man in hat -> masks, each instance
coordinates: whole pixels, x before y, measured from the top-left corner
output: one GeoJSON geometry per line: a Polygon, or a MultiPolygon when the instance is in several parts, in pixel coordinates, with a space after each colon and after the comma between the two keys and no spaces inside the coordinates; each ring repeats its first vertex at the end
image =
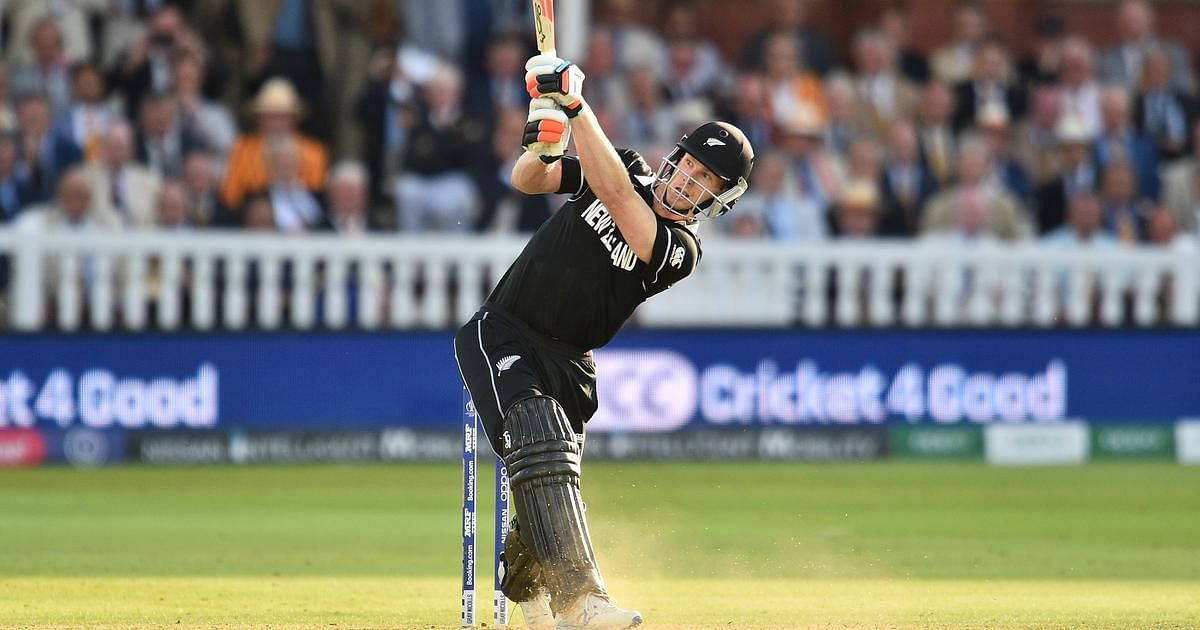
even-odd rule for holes
{"type": "Polygon", "coordinates": [[[618,608],[608,595],[592,549],[580,487],[584,425],[597,409],[595,365],[591,351],[609,342],[639,304],[689,275],[701,257],[697,223],[725,214],[746,191],[755,153],[741,130],[725,122],[706,122],[679,140],[654,173],[636,151],[614,149],[582,95],[583,72],[573,63],[541,54],[527,61],[526,87],[533,98],[523,141],[527,149],[512,170],[513,187],[527,194],[568,193],[569,199],[533,236],[476,315],[455,335],[455,356],[493,449],[502,455],[509,474],[517,525],[508,538],[503,563],[503,591],[521,605],[530,626],[568,628],[630,628],[643,622],[639,613],[618,608]],[[578,157],[563,157],[572,132],[578,157]]]}
{"type": "Polygon", "coordinates": [[[1091,147],[1094,138],[1081,118],[1069,115],[1061,118],[1055,130],[1058,160],[1061,165],[1060,174],[1050,181],[1040,186],[1036,194],[1036,216],[1039,232],[1045,234],[1063,225],[1066,219],[1068,200],[1082,194],[1096,194],[1098,185],[1099,173],[1093,159],[1091,147]]]}
{"type": "Polygon", "coordinates": [[[299,96],[287,79],[275,78],[266,82],[256,98],[254,108],[257,119],[257,132],[238,137],[230,151],[226,176],[221,191],[221,200],[229,208],[240,207],[248,192],[265,189],[269,181],[265,147],[269,138],[280,135],[292,137],[298,145],[300,178],[309,189],[315,191],[320,189],[325,179],[328,159],[326,149],[320,142],[299,133],[297,128],[302,112],[299,96]]]}

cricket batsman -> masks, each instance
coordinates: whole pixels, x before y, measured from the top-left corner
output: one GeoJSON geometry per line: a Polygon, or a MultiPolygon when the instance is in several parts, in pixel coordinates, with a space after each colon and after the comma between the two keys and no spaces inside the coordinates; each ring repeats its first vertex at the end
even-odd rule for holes
{"type": "Polygon", "coordinates": [[[689,275],[702,256],[697,224],[726,213],[746,191],[755,153],[741,130],[725,122],[709,122],[684,135],[654,173],[635,150],[615,150],[582,95],[584,72],[571,62],[543,53],[526,62],[526,85],[532,99],[520,157],[510,175],[513,186],[526,194],[569,193],[569,199],[532,237],[480,309],[455,335],[455,356],[490,443],[506,463],[517,520],[506,541],[502,583],[506,596],[519,603],[531,628],[628,628],[642,624],[640,613],[619,608],[608,595],[593,552],[580,491],[581,463],[585,424],[597,409],[594,350],[610,341],[639,304],[689,275]],[[573,133],[577,157],[563,155],[573,133]]]}

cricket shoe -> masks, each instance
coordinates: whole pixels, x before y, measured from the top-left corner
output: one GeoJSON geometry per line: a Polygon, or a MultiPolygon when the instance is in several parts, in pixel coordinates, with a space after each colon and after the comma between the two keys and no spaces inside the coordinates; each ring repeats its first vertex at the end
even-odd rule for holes
{"type": "Polygon", "coordinates": [[[607,594],[588,593],[578,598],[562,611],[557,620],[556,630],[581,630],[586,629],[621,630],[641,625],[643,618],[639,612],[625,610],[616,606],[607,594]]]}
{"type": "Polygon", "coordinates": [[[555,620],[550,604],[550,594],[545,591],[538,591],[532,599],[519,603],[526,625],[530,630],[555,630],[555,620]]]}

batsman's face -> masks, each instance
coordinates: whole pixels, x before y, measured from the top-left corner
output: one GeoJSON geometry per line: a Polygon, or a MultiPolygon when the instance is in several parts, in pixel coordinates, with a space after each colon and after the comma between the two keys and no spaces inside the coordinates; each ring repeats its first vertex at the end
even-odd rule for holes
{"type": "MultiPolygon", "coordinates": [[[[723,188],[723,181],[689,154],[684,153],[680,158],[672,176],[664,183],[659,184],[665,187],[665,193],[662,198],[670,209],[680,213],[690,214],[693,209],[711,199],[723,188]]],[[[679,215],[671,214],[665,207],[657,212],[666,218],[679,219],[679,215]]]]}

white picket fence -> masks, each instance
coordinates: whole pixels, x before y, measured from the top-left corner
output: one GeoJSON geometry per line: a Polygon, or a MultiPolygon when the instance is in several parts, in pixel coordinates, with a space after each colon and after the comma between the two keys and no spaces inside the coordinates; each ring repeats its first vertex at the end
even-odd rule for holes
{"type": "MultiPolygon", "coordinates": [[[[0,229],[0,255],[11,259],[5,328],[29,331],[52,324],[58,329],[145,329],[344,328],[383,329],[446,328],[468,319],[522,247],[524,239],[427,236],[379,236],[348,238],[331,235],[287,236],[236,232],[80,234],[66,233],[31,235],[0,229]]],[[[879,241],[805,246],[724,241],[708,243],[698,272],[639,308],[636,321],[645,326],[974,326],[1197,325],[1200,321],[1200,256],[1194,251],[1150,248],[1097,251],[1070,251],[1033,245],[961,247],[918,242],[879,241]]]]}

